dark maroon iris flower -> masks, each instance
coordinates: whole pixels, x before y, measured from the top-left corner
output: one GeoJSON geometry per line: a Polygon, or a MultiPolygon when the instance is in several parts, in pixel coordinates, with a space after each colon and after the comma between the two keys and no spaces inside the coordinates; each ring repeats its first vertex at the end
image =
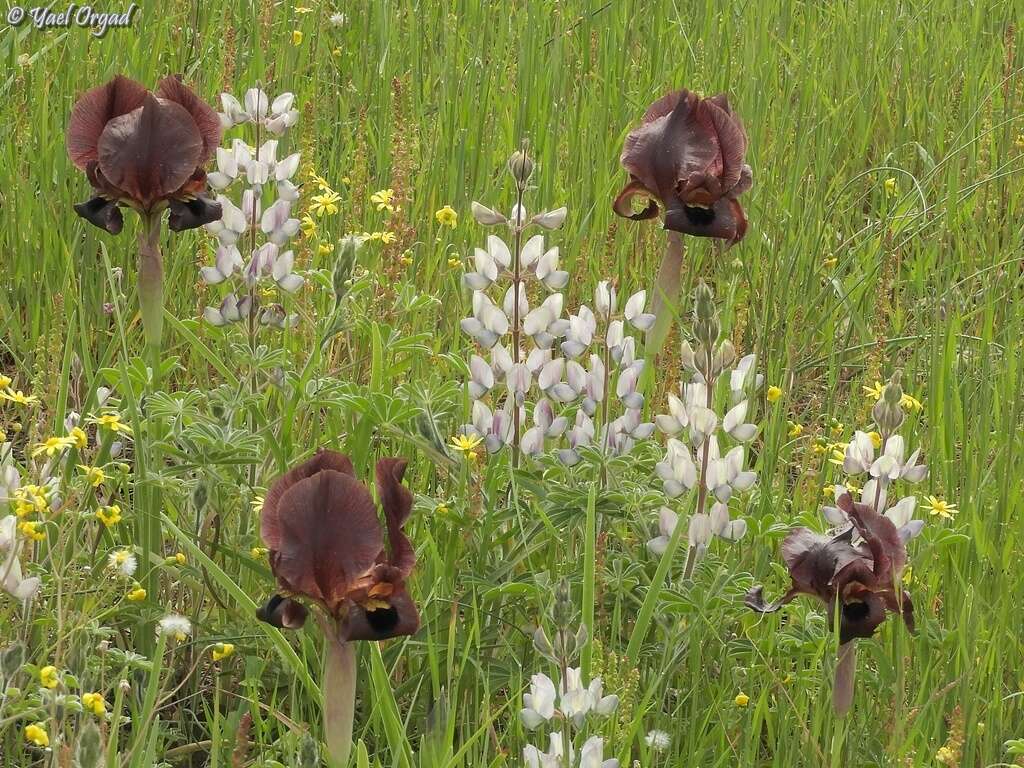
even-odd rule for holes
{"type": "Polygon", "coordinates": [[[268,491],[261,515],[261,536],[269,549],[270,563],[280,591],[258,612],[261,619],[281,628],[300,628],[305,622],[308,610],[296,598],[304,598],[318,605],[336,624],[339,641],[378,640],[415,633],[419,626],[419,615],[405,585],[415,561],[415,553],[402,528],[411,511],[413,495],[401,482],[407,464],[403,459],[383,459],[376,465],[376,485],[386,524],[386,541],[371,492],[355,477],[351,461],[341,453],[322,450],[278,479],[268,491]]]}
{"type": "Polygon", "coordinates": [[[132,79],[118,75],[106,84],[87,91],[75,104],[70,118],[66,139],[68,151],[74,165],[85,172],[95,194],[91,199],[74,207],[77,213],[91,223],[116,235],[124,227],[121,207],[128,206],[148,216],[170,208],[169,228],[176,231],[194,228],[221,218],[220,206],[209,196],[204,166],[216,150],[222,134],[218,114],[176,77],[164,78],[153,93],[132,79]]]}
{"type": "Polygon", "coordinates": [[[666,229],[690,235],[718,238],[733,244],[744,237],[747,221],[738,197],[752,186],[751,168],[744,161],[748,141],[741,120],[732,110],[724,93],[704,99],[689,90],[682,89],[664,96],[649,107],[640,125],[628,134],[619,160],[630,175],[630,180],[612,205],[617,215],[636,220],[653,218],[659,214],[659,203],[664,209],[664,225],[666,229]],[[636,195],[650,198],[647,208],[635,213],[630,202],[636,195]]]}
{"type": "Polygon", "coordinates": [[[870,505],[854,502],[848,493],[836,501],[854,524],[836,536],[824,536],[801,527],[789,533],[782,546],[782,554],[793,582],[791,588],[774,603],[765,604],[762,586],[754,587],[747,595],[746,604],[759,613],[775,612],[801,594],[816,597],[827,605],[832,616],[839,611],[839,640],[842,645],[858,638],[870,638],[885,619],[888,612],[900,613],[909,629],[913,630],[913,608],[910,596],[906,591],[897,592],[897,582],[907,561],[905,544],[891,519],[877,513],[870,505]],[[855,532],[860,540],[853,542],[855,532]]]}

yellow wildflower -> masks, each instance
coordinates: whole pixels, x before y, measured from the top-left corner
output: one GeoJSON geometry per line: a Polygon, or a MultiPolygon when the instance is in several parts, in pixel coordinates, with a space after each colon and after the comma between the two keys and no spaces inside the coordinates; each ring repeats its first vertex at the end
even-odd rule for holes
{"type": "Polygon", "coordinates": [[[140,586],[134,588],[126,594],[126,599],[132,602],[141,602],[145,600],[147,596],[147,591],[140,586]]]}
{"type": "Polygon", "coordinates": [[[48,735],[42,723],[34,723],[25,727],[24,734],[26,740],[38,747],[45,748],[49,746],[49,740],[48,735]]]}
{"type": "Polygon", "coordinates": [[[212,650],[212,657],[214,662],[218,662],[229,657],[235,653],[235,646],[231,643],[217,643],[212,650]]]}
{"type": "Polygon", "coordinates": [[[11,385],[12,379],[6,375],[0,374],[0,390],[5,390],[11,385]]]}
{"type": "Polygon", "coordinates": [[[41,522],[37,521],[25,521],[20,524],[19,529],[26,537],[35,541],[43,541],[46,537],[44,531],[40,530],[41,522]]]}
{"type": "Polygon", "coordinates": [[[899,191],[897,180],[893,177],[889,177],[884,182],[884,189],[886,197],[889,198],[895,197],[899,191]]]}
{"type": "Polygon", "coordinates": [[[457,220],[458,216],[456,211],[449,205],[446,205],[439,210],[435,212],[435,217],[440,226],[447,226],[453,229],[457,226],[457,220]]]}
{"type": "Polygon", "coordinates": [[[876,381],[870,386],[862,386],[862,389],[869,399],[876,401],[882,397],[884,386],[881,382],[876,381]]]}
{"type": "Polygon", "coordinates": [[[42,443],[38,444],[32,451],[32,456],[35,457],[45,454],[49,457],[52,457],[59,453],[61,453],[73,445],[73,438],[59,437],[54,436],[48,438],[42,443]]]}
{"type": "Polygon", "coordinates": [[[131,427],[121,421],[120,415],[116,413],[105,413],[98,417],[91,419],[91,422],[103,428],[117,433],[132,434],[131,427]]]}
{"type": "Polygon", "coordinates": [[[337,193],[333,191],[327,191],[312,198],[311,211],[319,217],[336,214],[339,209],[338,204],[342,197],[337,193]]]}
{"type": "Polygon", "coordinates": [[[68,437],[74,441],[74,446],[80,450],[87,448],[88,443],[88,438],[86,432],[76,425],[69,432],[68,437]]]}
{"type": "Polygon", "coordinates": [[[837,265],[838,259],[834,257],[830,257],[822,260],[822,266],[827,269],[831,269],[833,267],[837,265]]]}
{"type": "Polygon", "coordinates": [[[77,467],[84,473],[88,484],[95,488],[102,484],[107,479],[104,471],[101,467],[78,464],[77,467]]]}
{"type": "Polygon", "coordinates": [[[307,14],[313,11],[308,7],[298,6],[294,9],[296,14],[307,14]]]}
{"type": "Polygon", "coordinates": [[[773,385],[767,389],[766,398],[769,403],[775,403],[782,397],[783,391],[780,387],[773,385]]]}
{"type": "Polygon", "coordinates": [[[305,214],[300,221],[300,228],[304,236],[311,237],[316,233],[316,222],[309,214],[305,214]]]}
{"type": "Polygon", "coordinates": [[[81,703],[86,710],[91,712],[98,717],[102,717],[106,712],[106,703],[102,694],[95,692],[88,692],[81,695],[81,703]]]}
{"type": "Polygon", "coordinates": [[[57,668],[51,665],[47,665],[39,670],[40,686],[51,690],[56,688],[59,684],[59,676],[57,668]]]}
{"type": "Polygon", "coordinates": [[[790,421],[788,422],[789,426],[788,436],[791,438],[797,438],[802,435],[804,431],[804,427],[799,423],[790,421]]]}
{"type": "Polygon", "coordinates": [[[318,247],[318,251],[319,255],[324,256],[328,255],[333,252],[335,247],[333,243],[321,243],[318,247]]]}
{"type": "Polygon", "coordinates": [[[957,756],[951,748],[947,746],[942,746],[937,751],[935,755],[936,762],[949,766],[954,766],[958,764],[957,756]]]}
{"type": "Polygon", "coordinates": [[[380,190],[372,194],[370,198],[371,202],[376,206],[378,211],[384,211],[393,212],[394,208],[393,204],[395,193],[393,189],[389,188],[388,189],[380,190]]]}
{"type": "Polygon", "coordinates": [[[483,441],[482,437],[469,435],[457,435],[452,438],[451,447],[458,452],[463,454],[467,459],[472,460],[476,459],[477,452],[479,447],[483,441]]]}
{"type": "Polygon", "coordinates": [[[746,707],[749,703],[750,699],[749,696],[741,691],[741,692],[737,694],[734,700],[735,704],[740,707],[746,707]]]}
{"type": "Polygon", "coordinates": [[[0,392],[0,400],[5,400],[15,404],[28,406],[38,403],[38,397],[24,394],[21,390],[6,389],[0,392]]]}
{"type": "Polygon", "coordinates": [[[298,46],[302,44],[303,38],[303,32],[300,30],[294,30],[292,33],[292,43],[294,46],[298,46]]]}
{"type": "Polygon", "coordinates": [[[261,559],[265,557],[268,553],[268,549],[264,547],[253,547],[250,551],[250,555],[255,559],[261,559]]]}
{"type": "Polygon", "coordinates": [[[97,518],[105,527],[110,528],[122,521],[121,511],[119,505],[109,505],[99,508],[95,513],[97,518]]]}
{"type": "Polygon", "coordinates": [[[397,235],[392,232],[381,232],[380,235],[380,241],[384,244],[389,244],[395,242],[397,239],[397,235]]]}
{"type": "Polygon", "coordinates": [[[928,496],[925,507],[932,515],[943,519],[952,520],[958,512],[956,506],[935,496],[928,496]]]}
{"type": "Polygon", "coordinates": [[[899,404],[905,409],[920,412],[923,408],[923,403],[908,393],[903,393],[899,404]]]}
{"type": "Polygon", "coordinates": [[[453,258],[449,258],[447,262],[449,267],[452,269],[456,269],[462,266],[462,260],[456,257],[451,257],[453,258]]]}

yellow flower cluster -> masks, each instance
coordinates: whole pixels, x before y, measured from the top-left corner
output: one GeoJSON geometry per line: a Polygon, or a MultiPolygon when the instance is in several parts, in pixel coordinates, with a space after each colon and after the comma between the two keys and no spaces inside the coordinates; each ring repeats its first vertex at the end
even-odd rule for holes
{"type": "Polygon", "coordinates": [[[44,531],[40,529],[43,523],[39,521],[24,521],[19,526],[19,530],[28,538],[35,541],[41,541],[45,540],[46,536],[44,531]]]}
{"type": "Polygon", "coordinates": [[[51,491],[48,487],[34,484],[26,484],[15,490],[13,494],[14,510],[17,517],[23,518],[34,512],[42,513],[48,508],[51,491]]]}
{"type": "Polygon", "coordinates": [[[453,229],[457,227],[458,214],[450,205],[446,205],[434,213],[435,217],[439,225],[448,227],[453,229]]]}
{"type": "Polygon", "coordinates": [[[218,643],[213,647],[212,654],[212,658],[214,662],[218,662],[233,655],[235,651],[235,646],[230,643],[218,643]]]}
{"type": "Polygon", "coordinates": [[[108,505],[98,508],[95,514],[97,518],[106,528],[110,528],[118,524],[122,519],[121,510],[118,505],[108,505]]]}
{"type": "Polygon", "coordinates": [[[102,694],[97,692],[88,692],[81,695],[81,701],[83,708],[98,717],[103,717],[106,712],[106,703],[102,694]]]}
{"type": "Polygon", "coordinates": [[[395,233],[387,231],[377,231],[375,232],[363,232],[361,236],[364,241],[378,241],[386,245],[394,242],[398,239],[395,233]]]}
{"type": "Polygon", "coordinates": [[[85,475],[86,483],[94,488],[99,487],[107,478],[102,467],[93,466],[78,464],[77,467],[85,475]]]}
{"type": "Polygon", "coordinates": [[[56,666],[48,665],[41,668],[39,672],[40,684],[41,686],[50,690],[56,689],[60,681],[58,671],[56,666]]]}
{"type": "Polygon", "coordinates": [[[38,747],[45,748],[49,746],[49,739],[43,723],[34,723],[25,727],[24,734],[26,740],[38,747]]]}

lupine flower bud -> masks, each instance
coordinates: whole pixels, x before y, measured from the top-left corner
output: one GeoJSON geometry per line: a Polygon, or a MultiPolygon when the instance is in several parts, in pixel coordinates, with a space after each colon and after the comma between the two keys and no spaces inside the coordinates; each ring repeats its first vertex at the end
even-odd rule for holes
{"type": "Polygon", "coordinates": [[[358,252],[362,245],[362,239],[352,234],[341,239],[332,275],[332,280],[336,303],[340,302],[350,287],[349,281],[356,262],[358,252]]]}
{"type": "Polygon", "coordinates": [[[896,431],[903,423],[905,416],[900,403],[903,394],[901,384],[902,372],[896,371],[888,384],[884,387],[882,397],[878,400],[873,408],[872,413],[874,419],[879,428],[883,433],[890,434],[896,431]]]}
{"type": "Polygon", "coordinates": [[[533,172],[534,168],[534,163],[526,151],[524,141],[524,148],[513,153],[508,162],[508,168],[520,189],[525,188],[526,184],[533,172]]]}
{"type": "Polygon", "coordinates": [[[572,603],[570,586],[567,580],[563,579],[558,583],[555,592],[555,597],[552,608],[552,618],[556,626],[563,628],[568,626],[572,621],[574,614],[574,607],[572,603]]]}

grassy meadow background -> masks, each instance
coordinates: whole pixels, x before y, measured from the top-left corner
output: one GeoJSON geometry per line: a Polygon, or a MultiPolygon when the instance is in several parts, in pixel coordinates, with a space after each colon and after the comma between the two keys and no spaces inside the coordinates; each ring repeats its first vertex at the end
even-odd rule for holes
{"type": "MultiPolygon", "coordinates": [[[[657,223],[618,220],[609,206],[626,178],[617,161],[623,139],[651,101],[673,87],[728,93],[749,134],[754,187],[743,199],[751,226],[745,241],[725,253],[689,238],[685,290],[702,278],[715,287],[727,333],[786,394],[771,406],[753,452],[760,481],[746,512],[752,531],[734,547],[718,543],[687,584],[676,567],[635,669],[621,659],[657,562],[643,547],[656,528],[657,483],[624,483],[599,499],[593,665],[624,698],[605,753],[642,766],[929,766],[952,743],[958,766],[1013,765],[1003,742],[1024,738],[1024,374],[1024,233],[1024,5],[1012,2],[665,2],[654,0],[487,2],[204,2],[145,2],[132,27],[95,39],[86,30],[0,30],[0,369],[44,403],[22,427],[38,439],[58,430],[66,406],[83,403],[111,370],[143,348],[134,289],[134,217],[117,239],[90,227],[71,210],[89,191],[64,150],[64,129],[76,95],[120,72],[148,84],[178,72],[207,100],[262,82],[271,94],[295,91],[302,117],[287,142],[342,195],[341,209],[298,245],[296,266],[310,277],[295,305],[303,320],[272,357],[295,381],[315,344],[314,317],[329,310],[332,255],[317,250],[348,232],[393,230],[396,242],[364,245],[357,317],[318,362],[315,387],[285,404],[272,391],[241,404],[257,430],[217,422],[249,362],[219,331],[195,320],[215,296],[197,277],[215,242],[200,231],[164,239],[169,319],[164,351],[178,360],[165,387],[197,395],[166,417],[193,445],[157,478],[166,502],[168,552],[185,551],[190,562],[146,606],[127,605],[70,538],[50,537],[67,567],[26,618],[9,598],[0,601],[0,644],[27,642],[32,664],[54,663],[112,685],[96,656],[97,625],[117,623],[118,612],[179,611],[193,619],[197,633],[170,663],[189,674],[161,712],[158,752],[171,765],[229,765],[241,715],[252,714],[250,765],[294,764],[299,733],[319,730],[317,632],[290,633],[291,660],[255,621],[250,607],[273,589],[269,569],[249,551],[260,543],[252,501],[286,465],[320,443],[350,452],[364,477],[378,455],[407,455],[418,506],[409,527],[420,560],[412,582],[425,624],[415,637],[362,649],[357,727],[372,766],[426,766],[419,742],[429,720],[446,725],[452,752],[434,765],[519,766],[525,734],[515,715],[531,673],[549,670],[524,631],[547,611],[553,578],[570,578],[578,601],[584,580],[579,497],[545,498],[544,475],[535,475],[516,504],[461,469],[435,465],[410,434],[426,409],[449,437],[465,419],[459,387],[472,344],[458,328],[470,305],[452,258],[466,257],[486,236],[468,212],[472,199],[508,211],[515,191],[503,163],[525,137],[538,163],[530,210],[568,205],[567,225],[550,236],[572,276],[566,306],[590,300],[597,279],[617,278],[628,292],[651,286],[665,238],[657,223]],[[774,617],[758,618],[741,604],[754,581],[774,595],[786,585],[777,547],[790,525],[819,523],[823,489],[840,477],[814,443],[869,426],[871,402],[861,389],[897,369],[924,407],[903,429],[911,446],[921,444],[932,473],[923,490],[959,506],[953,521],[932,519],[910,549],[918,631],[913,637],[891,622],[861,647],[855,710],[839,725],[828,705],[833,647],[820,607],[802,599],[774,617]],[[237,644],[231,663],[212,667],[202,651],[219,640],[237,644]],[[657,756],[642,741],[651,727],[672,733],[672,749],[657,756]],[[393,187],[400,210],[387,220],[368,197],[393,187]],[[433,213],[448,204],[460,214],[455,230],[439,228],[433,213]],[[104,264],[125,269],[120,285],[104,264]],[[125,314],[103,312],[116,299],[125,314]]],[[[648,411],[659,413],[678,378],[678,327],[648,380],[648,411]]],[[[23,748],[22,725],[0,713],[0,765],[50,765],[23,748]]],[[[128,622],[108,642],[135,648],[128,622]]],[[[131,525],[113,535],[130,545],[131,525]]]]}

